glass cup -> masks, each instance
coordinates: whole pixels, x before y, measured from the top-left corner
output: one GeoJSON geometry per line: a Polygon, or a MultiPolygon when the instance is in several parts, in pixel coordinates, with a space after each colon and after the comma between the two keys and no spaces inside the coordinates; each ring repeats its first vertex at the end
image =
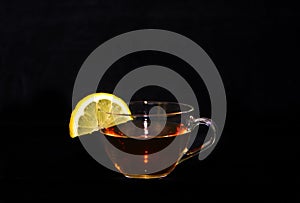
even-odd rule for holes
{"type": "MultiPolygon", "coordinates": [[[[196,155],[212,146],[217,138],[216,127],[212,120],[207,118],[194,118],[194,109],[191,105],[173,102],[147,101],[135,101],[128,104],[131,114],[115,114],[104,112],[118,119],[127,121],[112,127],[100,129],[100,131],[105,137],[108,142],[104,145],[107,155],[117,170],[128,178],[141,178],[145,179],[156,178],[161,178],[166,176],[172,172],[178,164],[196,155]],[[212,133],[208,133],[205,141],[198,144],[192,143],[196,138],[192,139],[191,133],[198,125],[202,125],[212,129],[212,133]]],[[[199,132],[195,137],[199,136],[199,132]]]]}

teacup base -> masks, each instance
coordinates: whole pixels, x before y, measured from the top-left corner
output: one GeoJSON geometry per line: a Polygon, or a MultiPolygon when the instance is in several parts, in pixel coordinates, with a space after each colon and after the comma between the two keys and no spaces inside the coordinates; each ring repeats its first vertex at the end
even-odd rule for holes
{"type": "Polygon", "coordinates": [[[124,173],[125,177],[129,178],[140,179],[155,179],[162,178],[166,177],[169,173],[165,174],[157,175],[146,175],[148,174],[144,175],[131,175],[125,174],[124,173]]]}
{"type": "Polygon", "coordinates": [[[176,164],[173,165],[165,169],[155,173],[147,174],[127,174],[123,173],[125,177],[129,178],[142,179],[157,179],[166,177],[168,175],[175,169],[176,165],[176,164]]]}

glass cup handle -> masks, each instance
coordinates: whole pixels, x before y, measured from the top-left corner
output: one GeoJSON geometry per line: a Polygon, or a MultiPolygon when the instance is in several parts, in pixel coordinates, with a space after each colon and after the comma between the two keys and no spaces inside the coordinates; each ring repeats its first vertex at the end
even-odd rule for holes
{"type": "Polygon", "coordinates": [[[211,119],[207,118],[195,118],[192,116],[191,115],[188,124],[188,128],[191,132],[196,126],[201,125],[205,125],[212,129],[213,133],[210,134],[208,138],[205,139],[206,142],[201,145],[201,146],[191,149],[187,149],[186,152],[179,162],[180,163],[199,154],[203,152],[212,146],[215,142],[217,138],[217,130],[216,125],[211,119]]]}

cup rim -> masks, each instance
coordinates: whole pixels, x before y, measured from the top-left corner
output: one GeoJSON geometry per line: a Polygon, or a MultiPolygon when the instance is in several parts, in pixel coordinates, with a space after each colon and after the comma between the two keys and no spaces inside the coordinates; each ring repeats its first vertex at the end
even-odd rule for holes
{"type": "Polygon", "coordinates": [[[149,104],[155,104],[160,105],[167,104],[171,105],[173,104],[188,108],[187,110],[176,111],[168,113],[162,114],[143,114],[139,113],[135,114],[128,114],[116,113],[101,111],[107,114],[118,116],[122,116],[139,117],[165,117],[184,114],[194,111],[194,107],[188,104],[177,102],[161,101],[149,100],[136,100],[138,101],[133,101],[127,102],[125,103],[129,106],[130,104],[137,103],[143,103],[148,105],[149,104]]]}

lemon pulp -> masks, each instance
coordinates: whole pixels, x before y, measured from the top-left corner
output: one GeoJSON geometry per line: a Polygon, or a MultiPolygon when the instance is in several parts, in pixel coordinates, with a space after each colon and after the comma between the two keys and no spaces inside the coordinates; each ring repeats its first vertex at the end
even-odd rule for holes
{"type": "Polygon", "coordinates": [[[126,122],[132,119],[130,115],[131,113],[126,103],[120,98],[112,94],[106,93],[95,93],[88,95],[79,101],[72,112],[69,125],[70,136],[73,138],[79,136],[89,134],[102,128],[106,128],[126,122]]]}

